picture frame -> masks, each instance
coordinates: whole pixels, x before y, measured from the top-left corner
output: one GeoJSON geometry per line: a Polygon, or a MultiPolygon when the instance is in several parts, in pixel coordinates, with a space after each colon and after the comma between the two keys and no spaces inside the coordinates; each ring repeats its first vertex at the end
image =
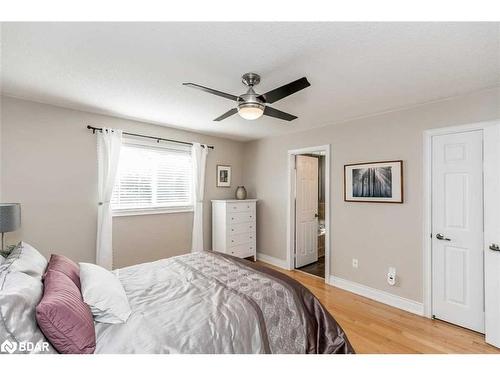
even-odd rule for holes
{"type": "Polygon", "coordinates": [[[224,187],[228,188],[231,187],[231,166],[227,165],[217,165],[216,168],[216,186],[219,187],[224,187]]]}
{"type": "Polygon", "coordinates": [[[403,160],[386,161],[361,163],[350,164],[344,165],[344,202],[384,203],[404,203],[403,178],[403,160]]]}

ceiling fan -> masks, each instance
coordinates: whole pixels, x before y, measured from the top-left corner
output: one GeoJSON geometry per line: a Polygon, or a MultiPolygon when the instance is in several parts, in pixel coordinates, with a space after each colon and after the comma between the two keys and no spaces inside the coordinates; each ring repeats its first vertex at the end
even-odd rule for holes
{"type": "Polygon", "coordinates": [[[253,87],[260,83],[260,76],[255,73],[247,73],[242,76],[242,81],[248,88],[247,92],[241,95],[237,96],[192,83],[183,83],[183,85],[201,90],[237,102],[237,107],[232,109],[213,120],[216,121],[221,121],[237,113],[243,118],[249,120],[254,120],[259,118],[264,115],[288,121],[292,121],[298,117],[278,110],[268,106],[267,104],[271,104],[310,86],[306,77],[304,77],[263,94],[259,94],[254,91],[253,87]]]}

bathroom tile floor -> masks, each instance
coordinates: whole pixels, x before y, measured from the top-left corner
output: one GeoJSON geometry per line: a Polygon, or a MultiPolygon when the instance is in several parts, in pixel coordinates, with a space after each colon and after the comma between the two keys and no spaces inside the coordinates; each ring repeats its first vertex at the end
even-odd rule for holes
{"type": "Polygon", "coordinates": [[[318,261],[302,267],[297,269],[300,271],[305,272],[312,275],[323,278],[325,277],[325,256],[318,258],[318,261]]]}

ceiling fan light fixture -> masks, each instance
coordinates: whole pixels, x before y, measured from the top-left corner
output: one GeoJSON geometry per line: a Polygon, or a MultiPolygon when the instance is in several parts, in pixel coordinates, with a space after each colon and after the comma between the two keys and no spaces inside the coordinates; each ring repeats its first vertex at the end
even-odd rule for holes
{"type": "Polygon", "coordinates": [[[241,117],[247,120],[255,120],[259,118],[263,115],[265,106],[261,104],[257,103],[243,103],[238,106],[238,112],[241,117]]]}
{"type": "Polygon", "coordinates": [[[242,81],[248,88],[246,92],[238,96],[230,94],[193,83],[187,82],[183,85],[225,98],[237,103],[237,105],[213,120],[217,122],[224,120],[238,113],[243,119],[250,120],[256,120],[264,115],[282,120],[289,121],[297,119],[297,116],[275,109],[269,105],[293,94],[310,86],[306,76],[262,94],[256,93],[253,87],[260,83],[260,76],[255,73],[247,73],[242,76],[242,81]]]}

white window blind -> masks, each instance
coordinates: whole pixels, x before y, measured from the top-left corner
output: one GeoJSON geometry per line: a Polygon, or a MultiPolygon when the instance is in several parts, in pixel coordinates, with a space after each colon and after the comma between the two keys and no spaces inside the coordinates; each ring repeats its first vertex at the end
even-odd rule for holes
{"type": "Polygon", "coordinates": [[[111,203],[114,211],[134,211],[164,209],[192,209],[192,167],[190,149],[183,147],[158,147],[129,143],[125,143],[122,147],[119,165],[111,203]]]}

